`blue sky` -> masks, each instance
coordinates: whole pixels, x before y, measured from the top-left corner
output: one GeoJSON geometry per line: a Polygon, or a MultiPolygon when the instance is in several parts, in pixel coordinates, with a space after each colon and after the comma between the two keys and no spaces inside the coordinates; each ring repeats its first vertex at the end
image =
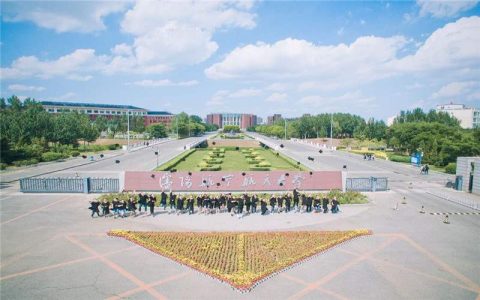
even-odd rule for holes
{"type": "Polygon", "coordinates": [[[7,97],[13,94],[23,97],[31,96],[38,100],[130,104],[154,110],[182,111],[203,116],[211,112],[237,112],[254,113],[263,117],[277,112],[294,118],[304,113],[347,112],[385,120],[402,110],[420,107],[428,109],[450,101],[480,107],[480,6],[477,1],[418,1],[375,1],[365,2],[343,1],[314,1],[298,2],[276,1],[175,1],[78,1],[72,2],[2,1],[1,62],[1,96],[7,97]]]}

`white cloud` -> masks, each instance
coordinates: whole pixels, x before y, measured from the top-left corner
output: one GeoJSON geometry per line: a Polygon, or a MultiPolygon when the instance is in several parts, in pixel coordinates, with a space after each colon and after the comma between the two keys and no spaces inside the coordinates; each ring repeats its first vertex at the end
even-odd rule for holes
{"type": "Polygon", "coordinates": [[[207,103],[208,106],[221,106],[225,104],[227,100],[236,99],[246,99],[254,97],[256,97],[262,94],[262,91],[258,89],[249,88],[247,89],[241,89],[234,91],[225,90],[221,90],[217,91],[207,103]]]}
{"type": "Polygon", "coordinates": [[[480,51],[478,51],[478,45],[480,45],[480,17],[475,16],[467,18],[462,18],[452,23],[447,24],[443,27],[438,29],[430,35],[421,47],[413,54],[398,60],[391,66],[400,71],[429,71],[445,69],[455,70],[459,70],[466,67],[471,68],[471,67],[478,68],[480,61],[480,51]]]}
{"type": "Polygon", "coordinates": [[[30,86],[19,84],[12,84],[8,86],[8,89],[12,91],[35,91],[37,92],[45,90],[45,88],[40,86],[30,86]]]}
{"type": "Polygon", "coordinates": [[[13,61],[10,67],[4,68],[1,69],[2,79],[13,79],[33,77],[48,79],[57,76],[63,76],[75,80],[87,80],[91,78],[90,74],[84,74],[101,70],[105,63],[107,58],[103,56],[96,56],[94,49],[78,49],[71,53],[63,56],[55,60],[48,60],[42,61],[34,56],[23,56],[13,61]]]}
{"type": "MultiPolygon", "coordinates": [[[[166,72],[183,65],[193,65],[204,61],[217,51],[219,46],[213,39],[214,31],[232,28],[254,28],[256,15],[250,12],[253,6],[253,1],[163,1],[139,0],[125,14],[121,27],[124,32],[133,36],[132,44],[121,43],[114,46],[108,55],[96,56],[93,49],[78,49],[71,53],[60,58],[43,61],[34,56],[26,56],[18,58],[8,67],[2,69],[2,77],[6,79],[34,77],[47,79],[56,76],[63,76],[73,80],[88,80],[92,78],[90,72],[98,72],[108,74],[115,74],[120,72],[146,74],[158,74],[166,72]],[[85,60],[74,62],[82,57],[78,56],[83,56],[85,60]]],[[[13,4],[8,18],[12,21],[25,19],[24,15],[41,12],[43,18],[45,13],[51,13],[64,20],[64,24],[51,18],[43,22],[55,22],[60,24],[51,24],[39,23],[39,26],[57,28],[58,32],[71,31],[91,31],[104,28],[102,17],[125,8],[125,2],[101,2],[97,5],[96,1],[73,1],[72,6],[52,4],[52,11],[46,11],[50,4],[32,2],[32,7],[19,12],[19,8],[13,4]]]]}
{"type": "Polygon", "coordinates": [[[155,80],[151,80],[147,79],[148,80],[134,81],[136,82],[127,83],[127,85],[133,85],[145,87],[156,87],[175,86],[190,86],[197,85],[198,83],[199,82],[195,80],[185,81],[174,82],[168,79],[155,80]]]}
{"type": "Polygon", "coordinates": [[[406,43],[405,38],[398,36],[387,38],[381,38],[372,36],[360,37],[350,45],[340,44],[335,46],[325,45],[316,45],[307,41],[288,38],[272,44],[259,43],[237,48],[227,55],[224,60],[209,67],[205,72],[208,77],[213,79],[236,78],[249,78],[253,76],[264,78],[298,78],[313,76],[317,78],[333,80],[344,77],[367,79],[385,76],[387,72],[383,67],[387,61],[394,59],[398,50],[406,43]]]}
{"type": "Polygon", "coordinates": [[[358,90],[351,92],[347,92],[341,95],[337,96],[314,95],[306,96],[300,99],[299,103],[307,106],[313,108],[320,108],[323,110],[337,110],[349,110],[355,107],[362,107],[364,108],[372,106],[375,99],[374,97],[366,96],[360,91],[358,90]]]}
{"type": "Polygon", "coordinates": [[[121,12],[125,10],[127,3],[126,1],[6,1],[2,3],[2,19],[7,22],[18,22],[27,21],[35,23],[37,26],[54,30],[57,32],[91,32],[105,29],[103,18],[111,14],[121,12]]]}
{"type": "Polygon", "coordinates": [[[267,97],[266,100],[267,102],[271,102],[275,103],[284,102],[287,100],[288,96],[286,93],[274,93],[267,97]]]}
{"type": "Polygon", "coordinates": [[[445,0],[417,0],[417,4],[420,8],[420,16],[432,15],[437,18],[452,17],[457,15],[462,12],[470,9],[474,7],[478,4],[478,0],[463,0],[459,1],[445,0]]]}
{"type": "Polygon", "coordinates": [[[446,98],[450,98],[465,97],[465,95],[469,94],[474,91],[477,91],[480,87],[480,82],[472,81],[468,81],[464,82],[453,82],[443,86],[436,92],[432,96],[433,99],[446,98]]]}
{"type": "MultiPolygon", "coordinates": [[[[475,16],[467,18],[463,18],[437,29],[420,45],[413,47],[413,41],[401,36],[385,37],[385,38],[370,36],[360,37],[351,44],[319,45],[307,41],[288,38],[271,44],[260,42],[239,47],[230,52],[220,61],[205,69],[206,76],[213,79],[237,79],[249,81],[273,81],[278,85],[286,82],[297,85],[300,92],[315,90],[324,92],[336,90],[340,92],[346,89],[359,89],[363,84],[394,76],[416,76],[416,80],[421,80],[422,76],[429,78],[442,76],[450,79],[453,75],[459,81],[469,81],[480,73],[480,53],[477,48],[480,43],[480,17],[475,16]]],[[[409,88],[419,88],[418,84],[409,88]]]]}
{"type": "Polygon", "coordinates": [[[270,91],[280,92],[285,91],[289,88],[289,84],[285,83],[276,82],[271,84],[266,87],[265,86],[265,90],[270,91]]]}
{"type": "Polygon", "coordinates": [[[220,28],[237,27],[249,29],[255,27],[255,15],[249,12],[252,7],[252,1],[247,5],[238,5],[244,1],[158,1],[142,0],[137,2],[133,8],[126,13],[121,25],[124,31],[139,36],[149,33],[152,29],[161,28],[173,22],[180,23],[188,27],[197,28],[211,32],[220,28]]]}

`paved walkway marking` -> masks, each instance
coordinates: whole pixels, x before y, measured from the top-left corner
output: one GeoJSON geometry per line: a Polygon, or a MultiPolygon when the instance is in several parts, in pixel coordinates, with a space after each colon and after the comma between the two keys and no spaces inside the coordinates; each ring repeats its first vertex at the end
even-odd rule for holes
{"type": "Polygon", "coordinates": [[[444,270],[452,275],[473,289],[478,293],[480,293],[480,286],[464,275],[460,273],[455,269],[437,257],[407,236],[401,233],[402,238],[406,241],[418,251],[424,254],[444,270]]]}
{"type": "Polygon", "coordinates": [[[147,292],[156,299],[167,299],[154,289],[148,286],[141,280],[117,264],[113,262],[107,258],[101,255],[93,249],[80,241],[70,236],[65,237],[71,242],[84,250],[100,260],[106,265],[135,284],[140,287],[147,292]]]}
{"type": "Polygon", "coordinates": [[[430,215],[480,215],[480,212],[430,212],[430,215]]]}
{"type": "MultiPolygon", "coordinates": [[[[46,271],[71,265],[87,261],[94,260],[100,257],[94,256],[90,256],[88,257],[82,258],[64,262],[43,267],[33,269],[12,274],[0,277],[0,281],[1,281],[21,276],[23,276],[46,271]]],[[[104,257],[115,254],[127,251],[132,249],[139,248],[138,246],[132,246],[125,248],[106,253],[100,256],[104,257]]],[[[26,255],[27,253],[23,253],[26,255]]]]}
{"type": "Polygon", "coordinates": [[[59,200],[44,206],[38,208],[21,215],[11,219],[4,222],[0,223],[0,226],[2,226],[9,223],[17,220],[28,216],[34,213],[42,210],[46,208],[62,202],[67,201],[65,200],[72,198],[70,197],[68,198],[59,200]]]}
{"type": "MultiPolygon", "coordinates": [[[[166,283],[180,279],[188,275],[192,274],[191,270],[186,272],[180,273],[179,273],[152,283],[146,285],[147,287],[152,288],[166,283]]],[[[140,292],[142,292],[146,289],[142,287],[139,287],[134,289],[126,291],[118,295],[117,295],[107,298],[107,300],[115,300],[123,298],[129,297],[140,292]]]]}
{"type": "MultiPolygon", "coordinates": [[[[343,300],[347,300],[350,299],[346,297],[330,290],[320,286],[316,288],[316,289],[329,295],[337,299],[343,300]]],[[[309,285],[309,283],[302,280],[302,279],[283,273],[279,276],[281,276],[293,282],[307,286],[309,285]]]]}
{"type": "Polygon", "coordinates": [[[399,238],[397,234],[391,234],[388,239],[376,248],[363,254],[360,256],[338,268],[338,269],[324,276],[317,281],[311,283],[303,289],[290,297],[288,299],[300,299],[302,298],[312,291],[325,284],[329,282],[335,278],[349,269],[372,256],[374,254],[382,250],[399,238]]]}
{"type": "MultiPolygon", "coordinates": [[[[390,267],[396,268],[400,270],[418,275],[450,285],[456,287],[474,292],[476,292],[476,290],[467,286],[439,277],[410,268],[394,263],[371,257],[368,260],[372,262],[390,267]]],[[[340,251],[349,255],[357,257],[361,256],[361,254],[357,253],[344,249],[337,249],[340,251]]]]}

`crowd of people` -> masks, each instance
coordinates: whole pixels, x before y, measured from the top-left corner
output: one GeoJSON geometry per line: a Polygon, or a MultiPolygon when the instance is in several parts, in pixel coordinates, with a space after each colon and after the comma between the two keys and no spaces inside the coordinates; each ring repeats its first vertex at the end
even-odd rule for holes
{"type": "MultiPolygon", "coordinates": [[[[340,211],[339,206],[339,202],[336,198],[330,199],[326,197],[315,196],[311,194],[300,193],[298,190],[294,189],[292,193],[278,194],[274,194],[269,197],[255,194],[250,194],[234,195],[230,193],[217,195],[201,194],[195,196],[191,195],[186,196],[179,194],[162,192],[159,196],[158,203],[160,209],[170,214],[206,214],[227,213],[240,218],[250,214],[260,213],[262,215],[293,212],[304,213],[329,213],[327,212],[336,213],[340,211]]],[[[128,200],[121,200],[115,197],[112,202],[105,200],[101,201],[95,200],[90,203],[91,216],[106,217],[110,216],[123,218],[129,216],[137,216],[137,214],[142,214],[142,207],[145,215],[148,211],[153,218],[155,215],[155,209],[157,207],[157,196],[145,193],[139,193],[137,197],[135,193],[128,195],[128,200]]]]}

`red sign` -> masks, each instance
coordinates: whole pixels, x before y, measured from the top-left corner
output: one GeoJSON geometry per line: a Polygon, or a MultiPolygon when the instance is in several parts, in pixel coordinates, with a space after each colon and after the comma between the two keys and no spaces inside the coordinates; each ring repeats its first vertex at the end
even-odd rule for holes
{"type": "Polygon", "coordinates": [[[124,189],[128,191],[170,191],[208,191],[212,192],[219,191],[285,191],[296,188],[300,190],[321,190],[342,189],[342,173],[339,171],[321,171],[313,172],[279,171],[231,172],[141,172],[127,171],[125,174],[125,182],[124,189]]]}

